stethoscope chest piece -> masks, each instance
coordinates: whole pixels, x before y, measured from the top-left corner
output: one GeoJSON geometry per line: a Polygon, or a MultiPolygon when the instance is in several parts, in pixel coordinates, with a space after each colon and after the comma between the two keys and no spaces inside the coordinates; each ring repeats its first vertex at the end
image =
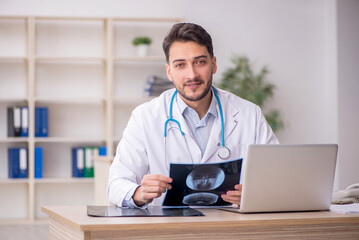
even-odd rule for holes
{"type": "Polygon", "coordinates": [[[223,146],[219,148],[218,152],[218,156],[222,159],[226,159],[228,158],[230,154],[230,150],[226,147],[223,146]]]}

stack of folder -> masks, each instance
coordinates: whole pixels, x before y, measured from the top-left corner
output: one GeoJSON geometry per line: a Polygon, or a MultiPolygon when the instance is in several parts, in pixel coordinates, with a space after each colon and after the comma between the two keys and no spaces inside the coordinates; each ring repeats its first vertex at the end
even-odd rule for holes
{"type": "Polygon", "coordinates": [[[9,178],[27,178],[28,176],[28,165],[27,148],[9,148],[8,151],[8,174],[9,178]]]}
{"type": "Polygon", "coordinates": [[[106,156],[106,147],[103,146],[101,147],[85,146],[87,147],[78,147],[72,148],[72,176],[78,178],[85,177],[89,178],[94,177],[94,157],[99,156],[106,156]]]}
{"type": "MultiPolygon", "coordinates": [[[[8,177],[11,178],[28,178],[28,149],[24,147],[19,147],[21,148],[9,148],[8,151],[8,177]]],[[[40,147],[35,147],[35,178],[42,178],[42,165],[43,159],[42,148],[40,147]]]]}
{"type": "Polygon", "coordinates": [[[147,78],[147,79],[144,91],[146,96],[158,96],[163,92],[174,87],[173,83],[166,78],[157,76],[156,75],[152,75],[147,78]]]}
{"type": "MultiPolygon", "coordinates": [[[[7,123],[8,137],[28,137],[29,131],[29,111],[27,106],[17,106],[13,107],[7,107],[7,123]]],[[[35,107],[35,137],[48,137],[48,107],[35,107]]]]}

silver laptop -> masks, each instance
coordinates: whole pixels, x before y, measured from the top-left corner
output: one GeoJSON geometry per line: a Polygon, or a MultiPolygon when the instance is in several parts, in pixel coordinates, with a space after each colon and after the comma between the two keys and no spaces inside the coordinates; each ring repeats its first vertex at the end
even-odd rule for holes
{"type": "Polygon", "coordinates": [[[247,151],[247,155],[245,159],[241,205],[239,211],[244,213],[255,212],[271,212],[294,211],[328,210],[331,204],[333,186],[338,146],[335,144],[317,144],[313,145],[249,145],[247,151]]]}

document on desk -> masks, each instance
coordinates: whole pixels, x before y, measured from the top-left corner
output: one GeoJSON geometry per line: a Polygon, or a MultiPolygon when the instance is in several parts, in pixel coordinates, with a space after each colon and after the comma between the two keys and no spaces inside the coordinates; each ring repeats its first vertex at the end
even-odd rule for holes
{"type": "Polygon", "coordinates": [[[185,164],[171,163],[170,166],[169,175],[173,180],[172,184],[172,189],[167,191],[163,202],[163,206],[177,206],[210,207],[231,206],[232,204],[224,201],[220,196],[230,190],[234,190],[234,185],[239,184],[243,158],[237,160],[218,162],[219,163],[199,164],[185,164]]]}
{"type": "Polygon", "coordinates": [[[187,216],[205,216],[202,212],[188,207],[184,208],[169,208],[158,206],[149,206],[143,209],[141,208],[122,208],[115,206],[92,206],[88,205],[87,208],[87,215],[94,217],[154,217],[187,216]]]}
{"type": "Polygon", "coordinates": [[[354,203],[352,204],[335,204],[331,205],[330,210],[331,211],[341,213],[348,214],[359,213],[359,203],[354,203]]]}

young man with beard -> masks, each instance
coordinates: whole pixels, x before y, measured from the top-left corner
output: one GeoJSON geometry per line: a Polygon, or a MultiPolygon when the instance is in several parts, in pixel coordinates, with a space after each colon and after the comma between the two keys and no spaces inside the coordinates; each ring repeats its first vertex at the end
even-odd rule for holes
{"type": "MultiPolygon", "coordinates": [[[[168,79],[173,82],[175,88],[164,92],[157,98],[138,107],[134,110],[117,149],[116,155],[110,170],[108,189],[108,196],[111,203],[121,207],[142,207],[148,204],[161,205],[166,191],[170,189],[172,180],[169,176],[169,162],[182,163],[211,163],[244,158],[247,144],[277,144],[278,140],[267,123],[259,107],[235,95],[212,86],[212,79],[217,70],[217,60],[214,55],[211,36],[200,26],[192,23],[180,23],[174,25],[164,40],[163,47],[166,57],[166,71],[168,79]],[[225,139],[225,146],[221,148],[221,144],[225,139]]],[[[240,205],[241,195],[241,184],[237,184],[229,191],[221,196],[224,201],[234,204],[240,205]]]]}

